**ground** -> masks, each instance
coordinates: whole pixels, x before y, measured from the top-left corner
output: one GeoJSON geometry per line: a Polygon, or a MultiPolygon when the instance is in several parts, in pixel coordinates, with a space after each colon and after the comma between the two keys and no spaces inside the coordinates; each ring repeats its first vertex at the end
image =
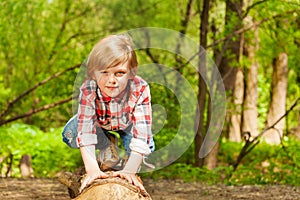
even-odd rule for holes
{"type": "MultiPolygon", "coordinates": [[[[201,200],[199,199],[208,200],[212,199],[215,200],[232,200],[237,199],[248,200],[277,200],[275,199],[284,200],[293,200],[300,199],[300,187],[295,187],[283,185],[269,186],[233,186],[217,185],[211,186],[201,183],[186,183],[180,180],[166,180],[164,179],[160,180],[144,179],[144,185],[154,200],[201,200]]],[[[11,178],[5,179],[0,179],[0,199],[3,200],[35,199],[42,200],[65,200],[70,199],[67,190],[64,185],[62,185],[55,179],[15,179],[11,178]]]]}

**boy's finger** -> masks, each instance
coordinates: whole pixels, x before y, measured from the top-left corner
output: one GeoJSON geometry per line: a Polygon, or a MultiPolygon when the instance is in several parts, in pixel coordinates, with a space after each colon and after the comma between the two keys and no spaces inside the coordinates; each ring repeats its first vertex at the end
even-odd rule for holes
{"type": "Polygon", "coordinates": [[[98,178],[108,178],[109,176],[109,175],[105,173],[101,173],[98,178]]]}
{"type": "Polygon", "coordinates": [[[92,179],[87,176],[86,178],[85,176],[85,178],[82,182],[80,189],[80,191],[81,193],[83,189],[93,181],[93,179],[92,179]]]}
{"type": "Polygon", "coordinates": [[[116,177],[120,176],[120,172],[118,171],[114,172],[113,172],[112,176],[115,177],[116,177]]]}
{"type": "Polygon", "coordinates": [[[145,191],[145,189],[143,185],[135,178],[134,177],[133,184],[138,187],[142,190],[145,191]]]}
{"type": "Polygon", "coordinates": [[[80,194],[81,193],[83,189],[84,189],[86,185],[84,181],[81,185],[80,189],[79,190],[80,194]]]}

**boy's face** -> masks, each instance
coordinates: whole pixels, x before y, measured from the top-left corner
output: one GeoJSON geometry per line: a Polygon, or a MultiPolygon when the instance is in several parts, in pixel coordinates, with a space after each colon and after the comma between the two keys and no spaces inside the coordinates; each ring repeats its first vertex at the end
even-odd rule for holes
{"type": "Polygon", "coordinates": [[[95,75],[98,86],[100,89],[102,94],[113,98],[117,96],[126,88],[128,81],[130,78],[130,69],[129,71],[127,61],[126,63],[120,64],[114,67],[98,71],[95,72],[95,75]]]}

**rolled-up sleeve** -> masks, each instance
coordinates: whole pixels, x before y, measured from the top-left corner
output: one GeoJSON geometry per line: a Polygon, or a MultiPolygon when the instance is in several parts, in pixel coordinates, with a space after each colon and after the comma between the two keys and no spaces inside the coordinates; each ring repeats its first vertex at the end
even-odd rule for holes
{"type": "Polygon", "coordinates": [[[96,120],[95,109],[96,88],[97,88],[96,82],[92,80],[86,80],[82,85],[80,89],[79,101],[78,114],[78,126],[77,145],[79,146],[83,146],[97,144],[96,128],[94,124],[96,120]]]}

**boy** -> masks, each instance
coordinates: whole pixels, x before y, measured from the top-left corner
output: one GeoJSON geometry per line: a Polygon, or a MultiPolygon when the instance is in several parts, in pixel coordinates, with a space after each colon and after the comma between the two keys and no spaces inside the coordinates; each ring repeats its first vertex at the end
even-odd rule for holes
{"type": "Polygon", "coordinates": [[[112,35],[103,39],[96,44],[89,55],[86,68],[87,72],[87,78],[81,86],[80,90],[78,111],[76,115],[67,123],[63,132],[63,140],[71,147],[80,149],[86,172],[86,175],[82,182],[81,190],[98,178],[106,178],[109,176],[100,170],[96,159],[95,150],[100,149],[99,159],[102,164],[112,168],[119,163],[119,158],[117,150],[117,138],[108,131],[118,132],[122,139],[124,147],[129,158],[122,170],[113,172],[113,176],[118,176],[125,179],[129,182],[144,190],[143,186],[138,180],[136,176],[144,157],[154,151],[154,144],[151,129],[152,119],[151,114],[150,91],[149,86],[146,81],[136,75],[138,64],[136,56],[131,39],[127,34],[120,35],[112,35]]]}

